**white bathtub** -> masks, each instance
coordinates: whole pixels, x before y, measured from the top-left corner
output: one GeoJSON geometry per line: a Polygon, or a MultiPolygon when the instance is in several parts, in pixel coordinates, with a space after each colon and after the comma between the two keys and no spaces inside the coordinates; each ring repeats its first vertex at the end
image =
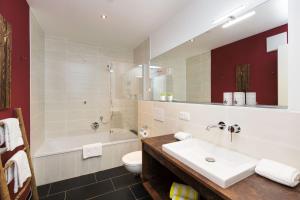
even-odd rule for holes
{"type": "Polygon", "coordinates": [[[121,159],[123,155],[130,152],[140,150],[141,148],[140,141],[137,136],[129,131],[120,129],[114,129],[112,134],[108,132],[96,133],[89,133],[73,136],[54,138],[56,139],[47,139],[33,155],[33,161],[38,185],[41,185],[53,182],[75,177],[123,165],[122,164],[121,159]],[[84,160],[82,158],[82,146],[88,144],[97,143],[100,142],[103,144],[103,156],[84,160]]]}

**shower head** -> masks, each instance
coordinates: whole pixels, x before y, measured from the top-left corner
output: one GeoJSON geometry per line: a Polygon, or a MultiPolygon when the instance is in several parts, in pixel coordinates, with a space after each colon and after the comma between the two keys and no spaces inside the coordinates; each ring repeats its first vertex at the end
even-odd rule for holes
{"type": "Polygon", "coordinates": [[[107,71],[111,73],[115,72],[114,71],[112,67],[112,64],[108,64],[107,67],[107,71]]]}

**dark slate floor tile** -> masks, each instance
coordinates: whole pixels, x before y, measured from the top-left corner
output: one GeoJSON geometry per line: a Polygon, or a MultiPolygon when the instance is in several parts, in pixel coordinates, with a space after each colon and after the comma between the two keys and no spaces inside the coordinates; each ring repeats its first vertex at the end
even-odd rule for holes
{"type": "Polygon", "coordinates": [[[141,181],[140,177],[133,174],[129,174],[121,176],[113,178],[112,179],[113,183],[116,189],[119,189],[136,183],[140,183],[141,181]]]}
{"type": "Polygon", "coordinates": [[[102,171],[96,173],[96,177],[98,181],[104,180],[110,178],[111,178],[122,175],[130,173],[125,169],[126,168],[122,166],[120,167],[114,168],[102,171]]]}
{"type": "Polygon", "coordinates": [[[127,188],[120,190],[112,192],[113,193],[109,193],[92,199],[93,200],[135,200],[134,196],[133,195],[129,189],[130,188],[127,188]]]}
{"type": "Polygon", "coordinates": [[[143,198],[149,196],[148,192],[145,190],[142,184],[143,183],[139,183],[139,184],[134,185],[130,187],[132,191],[137,199],[143,198]]]}
{"type": "Polygon", "coordinates": [[[68,190],[70,190],[70,189],[86,185],[96,182],[94,174],[88,174],[90,175],[86,175],[74,178],[61,181],[57,182],[51,184],[50,193],[51,194],[53,194],[68,190]]]}
{"type": "Polygon", "coordinates": [[[85,199],[94,197],[105,194],[106,193],[111,192],[113,191],[113,187],[111,181],[109,180],[105,181],[104,181],[93,184],[75,189],[68,191],[67,192],[67,199],[70,200],[83,200],[85,199]]]}
{"type": "Polygon", "coordinates": [[[47,196],[49,191],[50,185],[51,184],[45,184],[47,185],[38,186],[37,188],[39,196],[39,197],[43,197],[47,196]]]}
{"type": "Polygon", "coordinates": [[[40,200],[65,200],[66,194],[67,193],[63,192],[58,194],[52,195],[47,196],[49,197],[40,198],[40,200]]]}
{"type": "Polygon", "coordinates": [[[144,197],[136,200],[153,200],[150,196],[146,196],[148,197],[144,197]]]}

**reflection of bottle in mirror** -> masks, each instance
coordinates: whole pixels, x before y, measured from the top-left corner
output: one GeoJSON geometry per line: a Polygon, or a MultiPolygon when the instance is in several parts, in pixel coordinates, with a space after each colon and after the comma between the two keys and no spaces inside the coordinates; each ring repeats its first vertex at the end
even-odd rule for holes
{"type": "Polygon", "coordinates": [[[243,92],[234,92],[234,99],[233,97],[234,101],[234,105],[239,106],[241,106],[245,105],[245,93],[243,92]]]}
{"type": "Polygon", "coordinates": [[[223,95],[223,103],[224,105],[228,105],[229,106],[233,104],[233,97],[232,92],[224,92],[223,95]]]}
{"type": "Polygon", "coordinates": [[[256,92],[247,92],[246,95],[246,104],[250,106],[255,106],[257,104],[256,99],[256,92]]]}

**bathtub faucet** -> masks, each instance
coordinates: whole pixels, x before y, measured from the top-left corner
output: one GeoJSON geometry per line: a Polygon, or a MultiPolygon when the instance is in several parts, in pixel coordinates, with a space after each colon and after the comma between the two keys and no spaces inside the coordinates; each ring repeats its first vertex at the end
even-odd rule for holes
{"type": "Polygon", "coordinates": [[[98,122],[94,122],[91,124],[91,128],[96,131],[99,127],[99,123],[98,122]]]}

